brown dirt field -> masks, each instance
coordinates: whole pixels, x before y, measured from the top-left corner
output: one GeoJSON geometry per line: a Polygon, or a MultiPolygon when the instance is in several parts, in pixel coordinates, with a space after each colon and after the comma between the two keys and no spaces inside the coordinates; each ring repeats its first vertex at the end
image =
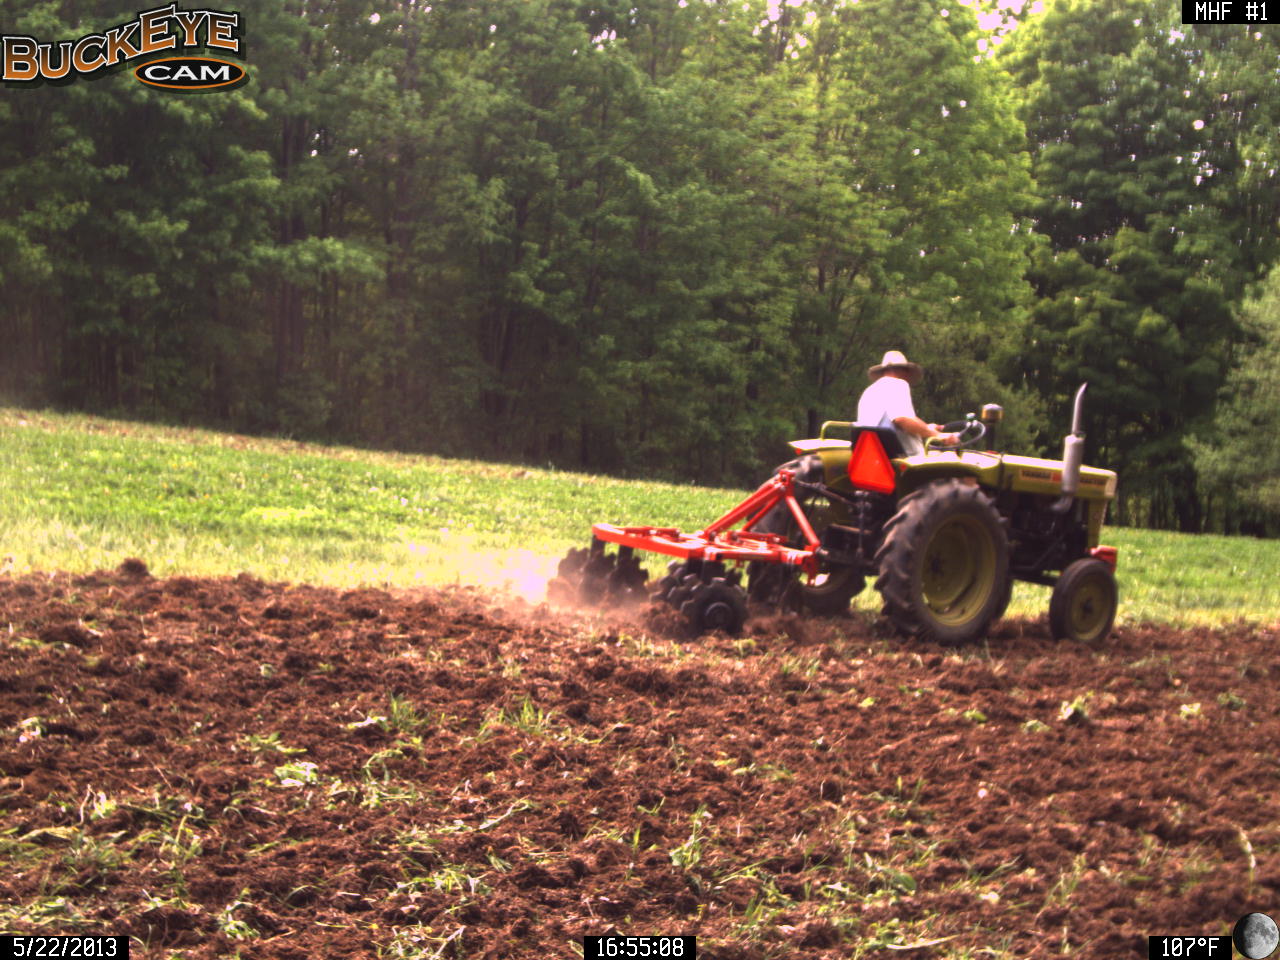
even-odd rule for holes
{"type": "Polygon", "coordinates": [[[1115,958],[1144,956],[1149,933],[1224,934],[1242,913],[1280,908],[1280,723],[1274,705],[1280,669],[1277,628],[1123,628],[1099,648],[1052,643],[1042,620],[1002,623],[986,643],[957,650],[895,640],[861,618],[757,617],[743,638],[684,636],[673,613],[656,609],[608,618],[490,599],[466,589],[404,595],[264,583],[252,578],[154,580],[137,561],[99,575],[0,577],[0,847],[0,929],[10,932],[129,934],[142,957],[570,957],[584,933],[697,934],[701,957],[1115,958]]]}

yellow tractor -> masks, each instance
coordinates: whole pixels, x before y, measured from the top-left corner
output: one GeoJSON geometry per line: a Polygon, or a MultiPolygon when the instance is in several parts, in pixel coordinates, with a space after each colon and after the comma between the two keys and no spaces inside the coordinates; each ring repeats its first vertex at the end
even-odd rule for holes
{"type": "Polygon", "coordinates": [[[643,595],[647,582],[635,550],[655,551],[675,557],[651,594],[681,611],[698,630],[739,631],[748,616],[748,600],[774,604],[792,600],[819,614],[839,614],[872,576],[883,598],[883,612],[901,634],[956,644],[980,637],[1008,606],[1013,579],[1051,585],[1050,622],[1055,637],[1094,642],[1109,635],[1117,608],[1116,550],[1098,543],[1107,507],[1116,495],[1116,473],[1083,465],[1082,384],[1075,396],[1072,427],[1060,461],[997,452],[1002,409],[993,404],[943,429],[960,434],[957,446],[926,445],[924,454],[907,456],[894,429],[830,420],[815,438],[791,442],[797,458],[783,465],[747,499],[702,530],[685,534],[673,528],[594,525],[591,546],[569,552],[550,588],[552,595],[604,602],[643,595]]]}

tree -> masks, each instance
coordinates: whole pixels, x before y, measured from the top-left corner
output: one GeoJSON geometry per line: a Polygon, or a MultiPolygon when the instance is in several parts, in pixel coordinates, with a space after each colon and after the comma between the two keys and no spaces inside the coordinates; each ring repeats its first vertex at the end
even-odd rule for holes
{"type": "Polygon", "coordinates": [[[803,223],[809,255],[797,323],[798,340],[806,361],[810,430],[831,411],[847,411],[865,382],[865,369],[889,347],[902,347],[931,366],[921,403],[944,408],[1008,398],[990,365],[1004,342],[1020,328],[1025,307],[1025,237],[1016,232],[1014,208],[1030,187],[1021,133],[1000,74],[976,58],[978,32],[973,13],[965,7],[922,0],[907,3],[875,0],[852,5],[820,3],[808,44],[796,52],[812,78],[814,102],[813,140],[795,214],[803,223]]]}
{"type": "Polygon", "coordinates": [[[1017,364],[1025,381],[1038,387],[1051,406],[1063,406],[1079,381],[1090,382],[1090,426],[1098,459],[1123,473],[1121,518],[1197,530],[1204,517],[1186,441],[1211,418],[1236,331],[1231,307],[1258,268],[1256,252],[1229,211],[1239,198],[1240,143],[1223,132],[1228,119],[1215,77],[1205,67],[1203,47],[1177,29],[1167,6],[1138,0],[1061,0],[1018,30],[1001,58],[1025,92],[1021,109],[1033,157],[1038,198],[1026,209],[1040,238],[1030,275],[1037,297],[1026,349],[1017,364]]]}
{"type": "MultiPolygon", "coordinates": [[[[205,294],[238,271],[260,237],[260,204],[274,186],[261,154],[210,131],[231,126],[252,105],[242,90],[215,97],[176,98],[136,82],[125,72],[98,79],[14,90],[3,105],[6,136],[0,150],[0,268],[10,293],[0,324],[14,345],[15,377],[23,394],[70,405],[177,415],[196,409],[207,371],[205,294]]],[[[37,37],[68,38],[132,19],[137,9],[115,3],[34,4],[5,21],[37,37]]]]}
{"type": "Polygon", "coordinates": [[[1210,435],[1192,442],[1196,466],[1217,506],[1221,525],[1228,532],[1245,532],[1268,536],[1280,532],[1280,446],[1270,441],[1276,429],[1276,411],[1280,409],[1280,270],[1273,270],[1259,292],[1245,303],[1241,318],[1245,336],[1237,351],[1233,368],[1227,377],[1210,435]]]}

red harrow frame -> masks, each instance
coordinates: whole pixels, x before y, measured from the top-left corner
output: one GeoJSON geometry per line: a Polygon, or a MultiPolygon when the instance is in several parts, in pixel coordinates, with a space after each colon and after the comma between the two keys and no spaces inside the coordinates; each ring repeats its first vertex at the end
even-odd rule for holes
{"type": "Polygon", "coordinates": [[[780,469],[747,498],[702,530],[687,535],[672,527],[622,526],[606,523],[594,524],[591,548],[573,549],[560,563],[557,577],[548,585],[548,596],[555,601],[595,604],[625,602],[646,598],[647,579],[634,552],[638,549],[675,557],[651,598],[673,605],[700,631],[718,629],[735,633],[747,618],[746,593],[740,585],[741,565],[753,562],[790,567],[810,576],[818,575],[821,543],[795,495],[795,471],[780,469]],[[753,527],[780,504],[785,504],[796,524],[801,547],[788,546],[784,535],[757,531],[753,527]],[[619,545],[616,556],[604,553],[608,543],[619,545]],[[727,570],[726,563],[740,568],[727,570]]]}
{"type": "Polygon", "coordinates": [[[696,560],[704,563],[745,562],[760,562],[798,567],[807,574],[816,575],[818,571],[817,554],[820,542],[794,494],[794,471],[783,469],[766,481],[750,496],[703,530],[690,534],[682,534],[676,528],[635,526],[621,527],[606,522],[593,525],[593,537],[600,541],[618,544],[623,548],[635,548],[665,554],[685,561],[696,560]],[[797,548],[785,546],[783,535],[754,531],[753,527],[780,502],[785,503],[796,522],[805,546],[797,548]],[[739,530],[732,527],[744,518],[750,518],[739,530]]]}
{"type": "MultiPolygon", "coordinates": [[[[750,563],[787,568],[812,580],[824,573],[824,547],[796,495],[797,487],[808,488],[795,469],[783,466],[746,499],[703,529],[688,535],[672,527],[594,525],[591,547],[571,550],[548,587],[549,598],[571,603],[615,603],[644,597],[648,582],[633,551],[640,549],[674,557],[665,576],[658,581],[651,599],[664,601],[682,612],[698,630],[719,629],[735,633],[747,618],[746,591],[740,586],[742,565],[750,563]],[[761,521],[784,504],[791,522],[767,524],[774,530],[792,528],[790,536],[754,529],[761,521]],[[615,556],[604,553],[608,542],[619,545],[615,556]]],[[[852,448],[847,469],[852,489],[893,492],[897,473],[875,430],[862,430],[852,448]]],[[[804,446],[792,444],[798,454],[804,453],[804,446]]]]}

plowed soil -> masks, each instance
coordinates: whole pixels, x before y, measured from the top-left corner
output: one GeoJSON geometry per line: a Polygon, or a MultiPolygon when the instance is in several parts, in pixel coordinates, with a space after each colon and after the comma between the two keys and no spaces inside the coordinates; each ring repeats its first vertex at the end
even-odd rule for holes
{"type": "Polygon", "coordinates": [[[1280,664],[1275,627],[1208,629],[1123,628],[1099,647],[1053,643],[1042,620],[1004,622],[985,643],[958,650],[896,640],[868,620],[757,616],[742,637],[687,637],[674,614],[657,608],[607,616],[562,611],[462,590],[405,594],[346,592],[238,579],[154,579],[137,560],[109,573],[0,578],[0,870],[0,929],[12,932],[129,934],[136,957],[573,957],[584,933],[696,934],[701,957],[1145,957],[1148,934],[1223,934],[1246,911],[1280,913],[1280,723],[1275,710],[1280,664]]]}

